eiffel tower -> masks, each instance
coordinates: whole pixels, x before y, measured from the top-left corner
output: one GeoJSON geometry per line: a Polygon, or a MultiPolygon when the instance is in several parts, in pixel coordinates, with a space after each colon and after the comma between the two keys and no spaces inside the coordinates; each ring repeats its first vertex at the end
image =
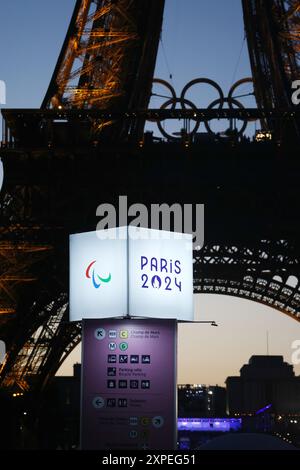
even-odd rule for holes
{"type": "Polygon", "coordinates": [[[295,0],[243,0],[244,18],[253,77],[257,109],[185,109],[184,97],[182,109],[148,109],[164,9],[164,0],[77,0],[66,37],[41,108],[2,110],[4,128],[1,152],[5,177],[1,195],[0,262],[0,335],[9,348],[0,372],[0,386],[23,391],[44,389],[68,355],[81,340],[81,325],[68,322],[68,237],[70,233],[94,230],[97,224],[96,207],[103,202],[117,203],[119,195],[128,194],[129,203],[206,203],[205,246],[194,254],[194,293],[218,293],[245,298],[268,305],[300,322],[300,281],[299,165],[300,111],[291,101],[291,83],[299,78],[300,32],[300,2],[295,0]],[[201,144],[185,138],[174,142],[147,140],[144,130],[146,120],[183,119],[192,123],[199,119],[208,124],[212,118],[259,119],[265,132],[272,131],[273,142],[265,144],[249,144],[231,139],[222,144],[201,144]]]}

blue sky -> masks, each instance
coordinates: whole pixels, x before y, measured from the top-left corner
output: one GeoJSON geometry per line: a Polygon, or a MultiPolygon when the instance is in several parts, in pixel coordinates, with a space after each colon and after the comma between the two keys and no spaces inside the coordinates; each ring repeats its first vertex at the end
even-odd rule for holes
{"type": "MultiPolygon", "coordinates": [[[[251,75],[246,44],[244,44],[243,52],[240,59],[238,69],[236,70],[240,53],[244,40],[244,29],[241,4],[241,0],[167,0],[165,10],[162,38],[169,68],[166,63],[162,47],[159,51],[156,74],[165,79],[169,79],[169,69],[173,75],[173,82],[178,93],[188,81],[197,77],[207,77],[218,82],[224,91],[228,91],[234,80],[251,75]]],[[[198,104],[206,104],[205,99],[198,104]]]]}
{"type": "MultiPolygon", "coordinates": [[[[294,340],[300,339],[300,326],[296,322],[274,310],[248,301],[218,296],[196,296],[196,315],[198,319],[216,319],[220,328],[205,329],[201,326],[181,326],[179,341],[179,382],[223,383],[227,375],[236,374],[243,363],[248,361],[251,354],[264,354],[266,350],[266,331],[269,330],[271,354],[284,354],[286,360],[290,362],[292,353],[291,345],[294,340]]],[[[218,82],[226,94],[235,80],[251,75],[246,44],[244,40],[244,30],[240,0],[167,0],[162,35],[162,45],[159,50],[155,76],[171,81],[179,95],[186,82],[197,77],[208,77],[218,82]]],[[[7,107],[39,107],[46,91],[75,5],[75,0],[15,0],[1,2],[0,31],[0,79],[7,83],[7,107]]],[[[217,95],[209,90],[198,86],[187,97],[200,107],[206,107],[217,95]]],[[[80,358],[78,348],[60,372],[70,374],[72,363],[80,358]]],[[[246,101],[244,105],[253,106],[253,100],[246,101]]],[[[158,107],[162,102],[156,101],[158,107]]],[[[299,365],[296,373],[300,373],[299,365]]]]}
{"type": "Polygon", "coordinates": [[[48,86],[61,47],[65,36],[75,2],[74,0],[53,0],[49,2],[45,0],[18,0],[11,2],[1,2],[0,30],[1,61],[0,66],[0,78],[6,82],[7,88],[7,107],[40,107],[43,98],[48,86]]]}
{"type": "MultiPolygon", "coordinates": [[[[163,28],[155,75],[156,76],[170,81],[179,95],[184,85],[192,79],[199,77],[207,77],[218,82],[226,95],[235,80],[251,75],[246,42],[244,40],[244,29],[241,4],[241,0],[166,0],[163,28]]],[[[6,81],[7,91],[7,107],[39,107],[46,91],[58,57],[76,0],[39,0],[16,0],[12,2],[2,2],[0,22],[0,42],[1,48],[0,79],[6,81]]],[[[185,96],[199,107],[205,107],[219,96],[209,86],[197,85],[185,96]]],[[[152,107],[159,107],[164,100],[154,99],[150,102],[152,107]]],[[[254,106],[254,100],[245,98],[241,102],[246,106],[254,106]]],[[[240,93],[251,91],[251,86],[247,85],[237,91],[240,93]]],[[[172,124],[170,128],[171,132],[180,130],[180,125],[176,126],[172,124]]],[[[155,87],[154,92],[159,93],[166,91],[155,87]]],[[[156,131],[156,126],[149,125],[148,128],[156,131]]],[[[220,130],[227,127],[218,125],[216,129],[220,130]]],[[[170,124],[166,122],[166,131],[170,124]]],[[[203,132],[205,128],[201,127],[199,131],[203,132]]]]}
{"type": "MultiPolygon", "coordinates": [[[[173,76],[172,83],[179,94],[183,86],[191,79],[202,76],[217,80],[226,94],[234,80],[250,75],[250,70],[246,42],[240,55],[243,43],[244,33],[241,4],[241,0],[166,0],[162,37],[163,47],[160,47],[155,76],[169,80],[170,71],[173,76]]],[[[7,106],[12,107],[39,107],[45,93],[67,30],[68,25],[76,0],[51,0],[51,2],[34,0],[16,0],[12,2],[2,2],[0,22],[0,40],[1,50],[0,79],[5,80],[7,87],[7,106]]],[[[211,97],[215,98],[208,89],[195,89],[191,95],[198,106],[207,105],[211,97]]]]}

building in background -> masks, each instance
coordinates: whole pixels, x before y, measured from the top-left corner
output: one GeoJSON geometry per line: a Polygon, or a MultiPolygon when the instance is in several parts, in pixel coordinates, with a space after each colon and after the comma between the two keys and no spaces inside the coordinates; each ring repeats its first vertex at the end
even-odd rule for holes
{"type": "Polygon", "coordinates": [[[252,356],[247,364],[240,368],[240,377],[228,377],[226,381],[227,395],[227,410],[230,415],[239,414],[249,414],[254,413],[266,406],[272,405],[272,413],[279,414],[295,414],[300,413],[300,377],[295,375],[292,365],[285,363],[282,356],[252,356]]]}
{"type": "Polygon", "coordinates": [[[186,418],[189,417],[215,417],[219,418],[225,416],[226,412],[226,389],[222,387],[216,386],[194,385],[178,385],[178,415],[186,418]]]}

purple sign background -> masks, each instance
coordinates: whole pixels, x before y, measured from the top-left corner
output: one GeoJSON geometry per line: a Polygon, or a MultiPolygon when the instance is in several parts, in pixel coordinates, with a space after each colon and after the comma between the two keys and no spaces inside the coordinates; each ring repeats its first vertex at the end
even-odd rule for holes
{"type": "Polygon", "coordinates": [[[138,449],[169,450],[176,448],[177,429],[176,402],[176,362],[177,324],[175,320],[83,320],[81,419],[81,449],[138,449]]]}

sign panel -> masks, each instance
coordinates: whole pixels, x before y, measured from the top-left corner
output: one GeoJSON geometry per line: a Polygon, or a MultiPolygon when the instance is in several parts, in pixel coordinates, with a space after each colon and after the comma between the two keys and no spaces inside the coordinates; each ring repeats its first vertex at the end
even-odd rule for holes
{"type": "Polygon", "coordinates": [[[129,315],[132,316],[177,319],[187,321],[193,321],[193,266],[192,235],[133,227],[123,227],[115,229],[84,233],[70,236],[70,321],[77,321],[82,319],[105,318],[129,315]]]}
{"type": "Polygon", "coordinates": [[[192,235],[133,227],[129,227],[129,311],[131,316],[142,316],[156,318],[173,318],[189,321],[194,319],[193,296],[193,264],[192,235]]]}
{"type": "Polygon", "coordinates": [[[168,320],[84,320],[83,325],[81,425],[81,449],[105,450],[116,449],[175,449],[177,433],[176,408],[176,352],[177,330],[176,321],[168,320]]]}
{"type": "Polygon", "coordinates": [[[127,311],[127,227],[105,230],[106,239],[101,239],[98,232],[91,232],[76,234],[70,236],[70,290],[69,294],[70,308],[70,321],[78,321],[84,318],[92,318],[121,316],[126,315],[127,311]]]}

